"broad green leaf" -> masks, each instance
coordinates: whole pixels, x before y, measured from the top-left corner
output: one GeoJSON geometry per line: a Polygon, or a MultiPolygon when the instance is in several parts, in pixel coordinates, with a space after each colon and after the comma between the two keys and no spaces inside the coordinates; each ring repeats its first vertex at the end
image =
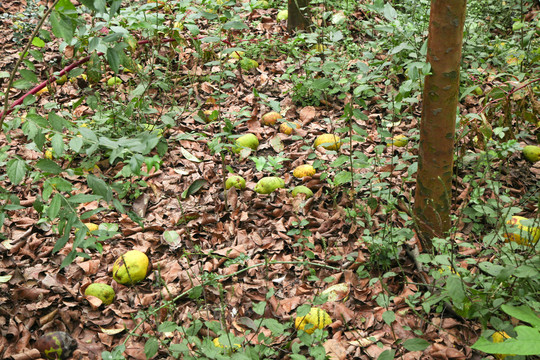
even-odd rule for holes
{"type": "Polygon", "coordinates": [[[39,81],[37,77],[34,72],[26,69],[20,69],[19,72],[22,77],[27,81],[34,84],[38,82],[39,81]]]}
{"type": "Polygon", "coordinates": [[[27,169],[27,165],[23,160],[17,159],[13,159],[8,162],[7,167],[7,174],[9,179],[13,185],[17,185],[21,183],[26,174],[27,169]]]}
{"type": "Polygon", "coordinates": [[[191,195],[195,194],[196,193],[204,186],[208,184],[208,183],[209,182],[204,179],[197,179],[189,186],[187,190],[185,190],[182,194],[182,198],[184,199],[191,195]]]}
{"type": "Polygon", "coordinates": [[[49,159],[41,159],[36,163],[36,167],[43,171],[43,172],[56,175],[61,173],[64,170],[57,163],[49,159]]]}
{"type": "Polygon", "coordinates": [[[407,350],[410,351],[423,351],[430,346],[429,342],[423,339],[419,338],[414,338],[412,339],[408,339],[403,343],[403,347],[407,350]]]}
{"type": "Polygon", "coordinates": [[[99,178],[94,175],[90,174],[87,178],[87,182],[89,186],[96,195],[100,195],[101,196],[109,203],[112,199],[112,191],[110,187],[105,183],[105,181],[99,178]]]}
{"type": "Polygon", "coordinates": [[[540,318],[530,307],[526,306],[514,306],[505,304],[500,307],[504,312],[513,317],[524,322],[526,322],[539,329],[540,329],[540,318]]]}
{"type": "Polygon", "coordinates": [[[146,359],[151,359],[155,354],[156,356],[158,349],[159,351],[159,344],[158,340],[154,337],[150,337],[146,342],[144,348],[145,356],[146,354],[146,359]]]}

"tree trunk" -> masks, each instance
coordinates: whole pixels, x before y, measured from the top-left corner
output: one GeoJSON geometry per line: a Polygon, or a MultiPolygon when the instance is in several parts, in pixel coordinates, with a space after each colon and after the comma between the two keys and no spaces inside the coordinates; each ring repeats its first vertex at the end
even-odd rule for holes
{"type": "Polygon", "coordinates": [[[309,0],[288,0],[288,16],[287,29],[290,34],[298,30],[308,30],[310,25],[309,10],[309,0]]]}
{"type": "Polygon", "coordinates": [[[458,102],[460,66],[464,24],[466,9],[466,0],[432,0],[431,5],[428,41],[427,60],[431,65],[431,75],[426,76],[423,94],[423,106],[420,130],[419,157],[414,209],[420,238],[425,249],[431,249],[432,245],[431,241],[432,237],[444,237],[451,227],[450,214],[452,199],[451,183],[453,174],[453,159],[456,112],[458,102]]]}

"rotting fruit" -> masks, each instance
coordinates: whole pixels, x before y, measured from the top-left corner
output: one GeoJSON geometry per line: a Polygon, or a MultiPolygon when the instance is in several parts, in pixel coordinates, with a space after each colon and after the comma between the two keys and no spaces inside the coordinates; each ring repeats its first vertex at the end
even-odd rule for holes
{"type": "Polygon", "coordinates": [[[113,288],[109,285],[101,283],[92,283],[86,288],[84,292],[85,296],[93,296],[98,298],[104,303],[102,304],[108,305],[112,303],[115,297],[115,292],[113,288]]]}
{"type": "Polygon", "coordinates": [[[147,256],[143,252],[136,250],[132,250],[127,252],[116,260],[113,266],[113,277],[118,283],[126,285],[132,285],[141,281],[144,280],[151,270],[151,264],[147,256]]]}
{"type": "Polygon", "coordinates": [[[540,146],[530,145],[523,147],[523,155],[525,159],[532,163],[537,163],[540,159],[540,146]]]}
{"type": "Polygon", "coordinates": [[[304,194],[306,199],[310,198],[313,196],[313,192],[307,187],[303,185],[298,186],[294,187],[291,193],[292,196],[295,197],[300,194],[304,194]]]}
{"type": "Polygon", "coordinates": [[[45,334],[38,339],[35,344],[35,348],[39,351],[43,358],[50,359],[68,359],[71,355],[73,351],[77,348],[77,342],[68,334],[64,332],[58,331],[45,334]]]}
{"type": "Polygon", "coordinates": [[[277,120],[282,118],[281,114],[277,113],[279,112],[272,111],[263,115],[260,121],[262,125],[272,126],[276,124],[277,120]]]}
{"type": "Polygon", "coordinates": [[[242,190],[246,188],[246,182],[244,178],[240,176],[236,175],[231,175],[233,176],[228,177],[225,184],[226,189],[230,189],[232,187],[242,190]]]}
{"type": "Polygon", "coordinates": [[[338,150],[341,146],[341,144],[339,136],[332,134],[327,133],[329,134],[323,134],[318,136],[315,141],[314,143],[314,147],[317,148],[321,146],[328,150],[338,150]]]}
{"type": "Polygon", "coordinates": [[[279,131],[284,134],[289,135],[291,135],[295,130],[300,128],[300,124],[296,122],[292,123],[284,122],[280,124],[279,131]],[[294,126],[294,128],[290,126],[290,125],[294,126]]]}
{"type": "Polygon", "coordinates": [[[540,227],[529,227],[522,225],[522,222],[530,220],[524,217],[518,216],[513,216],[505,223],[512,226],[517,226],[518,230],[518,233],[514,233],[510,232],[504,234],[507,243],[509,241],[515,242],[522,245],[528,245],[532,243],[536,243],[540,238],[540,227]]]}
{"type": "Polygon", "coordinates": [[[405,135],[400,134],[395,136],[388,142],[387,146],[404,147],[407,145],[409,140],[408,139],[405,135]]]}
{"type": "Polygon", "coordinates": [[[327,312],[322,309],[316,307],[312,307],[308,314],[304,316],[300,316],[296,317],[295,322],[295,328],[298,330],[302,330],[311,335],[317,328],[322,329],[333,322],[327,312]]]}
{"type": "Polygon", "coordinates": [[[306,164],[305,165],[301,165],[296,167],[293,171],[293,176],[297,178],[301,178],[305,177],[312,176],[314,175],[316,171],[313,167],[312,165],[306,164]]]}
{"type": "Polygon", "coordinates": [[[257,136],[253,134],[249,133],[244,135],[243,135],[236,139],[235,143],[236,145],[234,149],[233,149],[235,153],[239,153],[242,149],[243,148],[248,148],[253,150],[257,150],[259,143],[257,136]]]}
{"type": "Polygon", "coordinates": [[[279,188],[283,188],[285,184],[284,185],[284,180],[278,177],[264,177],[258,181],[254,189],[254,191],[260,194],[269,194],[279,188]]]}

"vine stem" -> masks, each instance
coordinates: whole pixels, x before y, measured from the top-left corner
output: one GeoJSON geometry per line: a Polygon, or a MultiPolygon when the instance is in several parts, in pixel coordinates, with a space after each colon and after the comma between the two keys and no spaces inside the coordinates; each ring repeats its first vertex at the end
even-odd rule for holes
{"type": "Polygon", "coordinates": [[[330,270],[339,271],[342,269],[328,265],[306,261],[272,261],[268,262],[266,261],[249,266],[230,274],[217,276],[217,277],[203,282],[203,283],[195,287],[189,289],[178,295],[171,300],[154,309],[145,315],[143,319],[129,332],[127,337],[123,342],[124,346],[130,338],[131,338],[140,326],[151,316],[167,306],[174,303],[183,297],[187,295],[192,291],[199,286],[205,286],[215,281],[220,281],[243,273],[255,268],[262,266],[281,264],[304,265],[310,265],[319,267],[330,270]]]}

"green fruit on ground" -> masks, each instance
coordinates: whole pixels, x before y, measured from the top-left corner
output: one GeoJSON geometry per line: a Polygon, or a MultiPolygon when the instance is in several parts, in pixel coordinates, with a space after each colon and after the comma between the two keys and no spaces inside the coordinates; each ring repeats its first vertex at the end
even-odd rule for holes
{"type": "Polygon", "coordinates": [[[226,188],[226,189],[230,189],[232,187],[242,190],[246,188],[246,182],[244,178],[240,176],[236,175],[235,175],[228,177],[225,184],[226,188]]]}
{"type": "Polygon", "coordinates": [[[113,86],[118,85],[122,83],[122,80],[118,77],[112,77],[107,80],[107,85],[109,86],[113,86]]]}
{"type": "Polygon", "coordinates": [[[475,94],[479,96],[483,94],[483,91],[481,87],[479,86],[477,86],[473,91],[475,94]]]}
{"type": "Polygon", "coordinates": [[[540,238],[540,227],[528,227],[522,224],[526,221],[532,222],[533,221],[521,216],[512,216],[512,218],[505,223],[508,225],[513,226],[517,226],[518,231],[514,232],[510,232],[503,234],[503,235],[506,240],[506,242],[510,241],[515,242],[522,245],[530,245],[536,243],[540,238]]]}
{"type": "Polygon", "coordinates": [[[104,303],[102,304],[108,305],[112,303],[114,299],[115,295],[114,289],[110,286],[106,284],[100,283],[91,283],[85,290],[85,296],[93,296],[98,298],[104,303]]]}
{"type": "Polygon", "coordinates": [[[295,168],[293,172],[293,176],[297,178],[301,178],[314,175],[316,171],[315,170],[312,165],[304,164],[306,165],[301,165],[295,168]]]}
{"type": "Polygon", "coordinates": [[[313,192],[307,187],[303,185],[298,186],[294,187],[291,193],[292,196],[295,197],[300,194],[305,194],[305,198],[307,199],[313,196],[313,192]]]}
{"type": "Polygon", "coordinates": [[[68,334],[64,332],[58,331],[54,332],[48,333],[40,337],[36,342],[34,346],[40,353],[43,358],[48,359],[68,359],[71,355],[74,350],[77,349],[77,342],[68,334]]]}
{"type": "Polygon", "coordinates": [[[67,76],[64,73],[64,75],[57,79],[56,80],[56,84],[61,85],[65,84],[68,80],[67,76]]]}
{"type": "Polygon", "coordinates": [[[300,124],[296,122],[293,123],[289,122],[284,122],[280,124],[279,130],[280,132],[287,135],[291,135],[295,130],[300,128],[300,124]],[[292,127],[290,126],[294,126],[294,128],[292,127]]]}
{"type": "Polygon", "coordinates": [[[279,188],[284,188],[285,184],[284,185],[284,180],[278,177],[265,177],[260,180],[259,180],[254,189],[254,191],[260,194],[269,194],[279,188]]]}
{"type": "Polygon", "coordinates": [[[247,71],[258,67],[259,66],[258,62],[252,59],[246,58],[244,58],[240,60],[240,64],[241,68],[247,71]]]}
{"type": "Polygon", "coordinates": [[[230,54],[230,58],[231,58],[239,60],[245,57],[245,52],[243,51],[234,51],[230,54]]]}
{"type": "Polygon", "coordinates": [[[400,134],[395,136],[388,142],[387,146],[403,147],[407,145],[409,140],[408,139],[405,135],[400,134]]]}
{"type": "Polygon", "coordinates": [[[323,134],[317,137],[314,143],[314,147],[316,148],[320,146],[321,146],[328,150],[337,150],[340,148],[341,144],[339,136],[332,134],[327,133],[329,134],[323,134]]]}
{"type": "Polygon", "coordinates": [[[276,19],[279,23],[279,21],[287,20],[288,18],[288,10],[282,10],[280,11],[279,11],[276,17],[276,19]]]}
{"type": "Polygon", "coordinates": [[[272,126],[276,124],[277,120],[282,118],[282,117],[278,112],[272,111],[263,115],[260,121],[262,125],[265,125],[272,126]]]}
{"type": "Polygon", "coordinates": [[[322,329],[332,323],[332,321],[328,313],[322,309],[313,307],[306,316],[298,316],[295,320],[295,329],[302,330],[311,335],[317,328],[322,329]]]}
{"type": "Polygon", "coordinates": [[[151,264],[147,256],[143,252],[136,250],[132,250],[127,252],[116,260],[113,266],[113,277],[118,283],[126,285],[132,285],[141,281],[144,280],[151,270],[151,264]]]}
{"type": "Polygon", "coordinates": [[[234,153],[239,153],[242,149],[243,148],[248,148],[253,150],[257,150],[259,143],[257,136],[253,134],[249,133],[241,136],[234,141],[236,145],[234,149],[234,153]]]}
{"type": "Polygon", "coordinates": [[[526,159],[530,162],[535,163],[539,161],[540,159],[540,146],[528,145],[523,148],[523,154],[525,158],[526,159]]]}

